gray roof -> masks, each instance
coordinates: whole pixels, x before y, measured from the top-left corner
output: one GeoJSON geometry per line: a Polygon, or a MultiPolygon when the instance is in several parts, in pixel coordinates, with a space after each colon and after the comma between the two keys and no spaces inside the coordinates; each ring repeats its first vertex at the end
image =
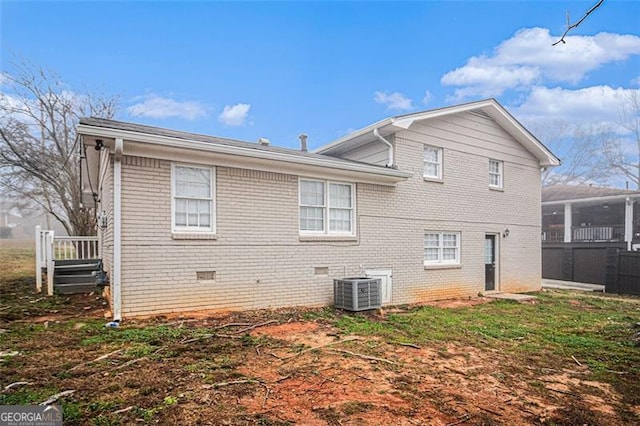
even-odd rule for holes
{"type": "Polygon", "coordinates": [[[260,144],[232,139],[174,130],[145,125],[138,124],[94,117],[80,119],[80,124],[90,126],[111,129],[154,135],[213,144],[243,148],[247,148],[255,150],[292,155],[309,158],[314,158],[332,162],[347,164],[363,164],[372,167],[378,167],[382,169],[387,169],[383,166],[379,166],[367,163],[344,159],[322,154],[318,154],[310,152],[303,152],[299,150],[269,145],[265,146],[260,144]]]}
{"type": "Polygon", "coordinates": [[[546,202],[583,199],[592,198],[617,196],[640,195],[640,191],[628,190],[614,188],[593,186],[589,185],[558,185],[543,187],[542,192],[542,202],[546,202]]]}

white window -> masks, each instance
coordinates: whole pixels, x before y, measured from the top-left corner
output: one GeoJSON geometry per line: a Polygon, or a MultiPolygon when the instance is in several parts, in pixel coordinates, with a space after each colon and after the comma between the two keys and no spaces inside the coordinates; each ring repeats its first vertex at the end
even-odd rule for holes
{"type": "Polygon", "coordinates": [[[423,161],[424,167],[423,176],[426,178],[442,179],[442,156],[443,152],[442,148],[425,145],[424,150],[423,157],[423,161]]]}
{"type": "Polygon", "coordinates": [[[215,184],[215,169],[211,167],[172,164],[172,230],[179,232],[204,232],[211,233],[215,232],[215,208],[214,204],[215,184]]]}
{"type": "Polygon", "coordinates": [[[424,261],[425,265],[454,264],[460,264],[460,232],[449,232],[425,231],[424,238],[424,261]]]}
{"type": "Polygon", "coordinates": [[[489,186],[495,188],[503,188],[503,162],[501,161],[490,159],[489,162],[489,186]]]}
{"type": "Polygon", "coordinates": [[[354,185],[346,183],[300,179],[299,184],[299,228],[301,233],[313,234],[354,235],[354,185]]]}

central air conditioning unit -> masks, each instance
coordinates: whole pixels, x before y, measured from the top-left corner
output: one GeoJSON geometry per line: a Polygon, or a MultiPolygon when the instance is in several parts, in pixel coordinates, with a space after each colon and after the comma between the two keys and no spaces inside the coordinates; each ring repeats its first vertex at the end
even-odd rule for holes
{"type": "Polygon", "coordinates": [[[380,278],[360,277],[351,278],[334,279],[334,304],[336,308],[352,311],[360,311],[381,308],[381,282],[380,278]]]}

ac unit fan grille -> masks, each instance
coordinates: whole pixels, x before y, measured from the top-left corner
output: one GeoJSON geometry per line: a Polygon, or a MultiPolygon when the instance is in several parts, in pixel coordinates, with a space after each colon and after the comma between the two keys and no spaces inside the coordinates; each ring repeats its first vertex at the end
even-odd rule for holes
{"type": "Polygon", "coordinates": [[[334,303],[337,308],[353,311],[358,311],[375,309],[381,307],[381,280],[367,277],[334,279],[334,303]]]}

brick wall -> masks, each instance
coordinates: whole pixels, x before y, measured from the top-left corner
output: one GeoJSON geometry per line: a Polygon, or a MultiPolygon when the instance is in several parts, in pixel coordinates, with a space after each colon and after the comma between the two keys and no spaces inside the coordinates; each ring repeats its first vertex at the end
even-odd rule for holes
{"type": "Polygon", "coordinates": [[[171,233],[171,165],[169,161],[124,156],[122,175],[122,245],[123,316],[188,311],[264,308],[297,305],[326,305],[332,302],[332,279],[363,274],[364,269],[393,268],[392,304],[402,304],[444,298],[472,296],[484,290],[484,240],[486,232],[500,234],[509,227],[510,237],[499,239],[499,288],[504,291],[537,290],[540,285],[540,173],[532,156],[487,120],[472,116],[449,124],[453,129],[438,129],[439,135],[450,135],[447,139],[413,129],[395,134],[396,158],[400,169],[414,172],[414,177],[394,187],[357,183],[357,238],[343,240],[306,241],[298,235],[298,177],[284,173],[267,173],[236,168],[216,167],[216,195],[217,231],[215,239],[182,239],[171,233]],[[423,265],[423,235],[425,230],[461,231],[461,266],[443,269],[428,269],[423,265]],[[442,146],[444,150],[444,178],[441,184],[422,179],[422,150],[425,143],[442,146]],[[508,147],[488,151],[485,141],[477,138],[473,149],[467,149],[470,139],[456,140],[455,126],[470,126],[481,120],[487,137],[508,147]],[[488,157],[504,161],[505,191],[490,190],[488,186],[488,157]],[[196,280],[197,271],[215,272],[215,280],[196,280]],[[328,275],[315,275],[315,267],[328,267],[328,275]]]}

